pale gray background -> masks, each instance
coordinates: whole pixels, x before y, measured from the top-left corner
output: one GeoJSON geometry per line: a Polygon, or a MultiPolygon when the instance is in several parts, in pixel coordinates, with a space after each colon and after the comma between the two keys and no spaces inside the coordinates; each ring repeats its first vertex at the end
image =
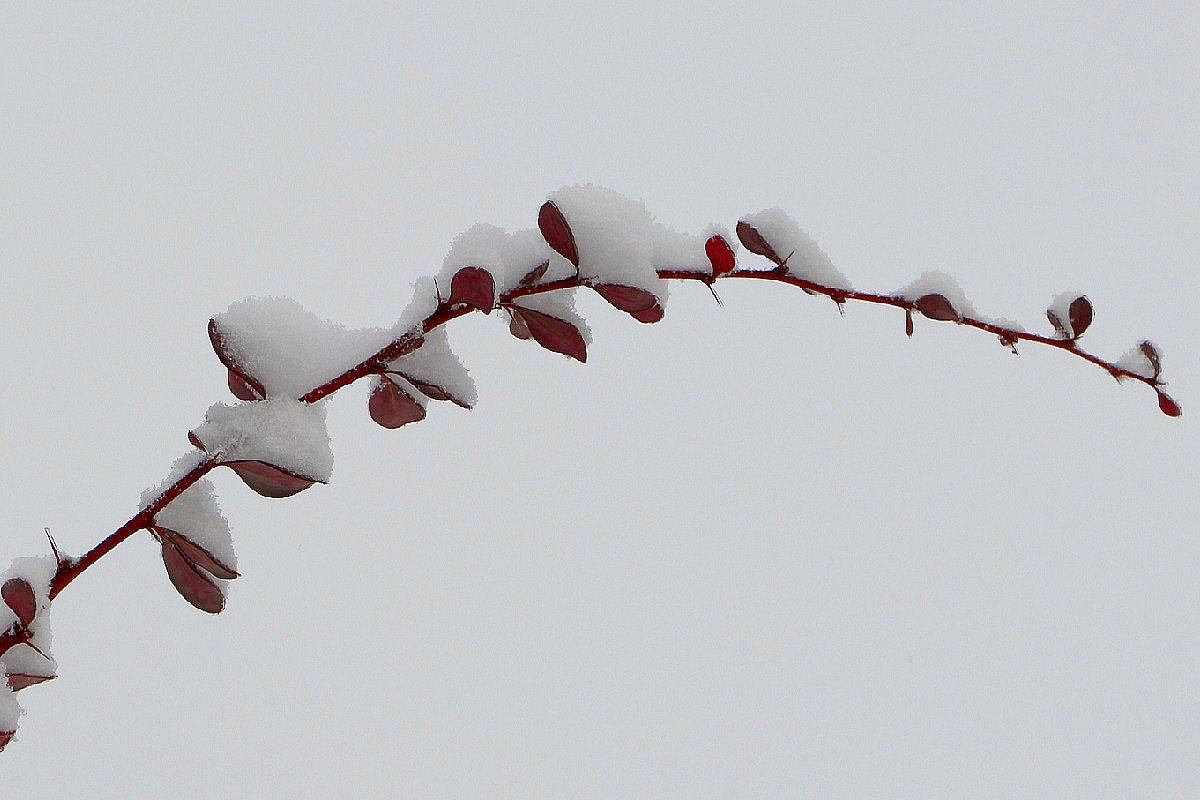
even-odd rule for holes
{"type": "Polygon", "coordinates": [[[644,200],[662,222],[690,231],[777,204],[789,210],[861,288],[894,290],[927,268],[954,273],[981,311],[1037,325],[1055,292],[1081,288],[1097,307],[1087,346],[1113,358],[1143,336],[1160,342],[1183,420],[1162,417],[1145,386],[1118,386],[1098,368],[1039,347],[1011,357],[989,336],[923,321],[910,342],[897,311],[832,305],[778,285],[722,285],[723,309],[698,285],[676,288],[663,323],[645,328],[589,297],[582,302],[597,337],[585,367],[510,338],[495,319],[465,319],[450,334],[482,391],[474,413],[438,405],[423,424],[389,433],[370,424],[359,385],[332,400],[335,481],[287,501],[262,500],[222,473],[217,484],[245,572],[220,618],[195,612],[171,590],[149,537],[133,540],[62,595],[53,612],[61,679],[20,695],[28,713],[0,768],[4,797],[839,797],[1200,797],[1200,617],[1196,474],[1200,186],[1199,16],[1194,3],[774,4],[522,3],[473,7],[431,4],[8,4],[0,14],[0,262],[3,266],[2,557],[44,552],[43,525],[77,553],[121,523],[179,453],[209,403],[229,397],[203,330],[209,315],[250,294],[284,294],[347,325],[391,324],[417,276],[436,271],[451,238],[474,222],[530,227],[546,194],[566,183],[597,182],[644,200]]]}

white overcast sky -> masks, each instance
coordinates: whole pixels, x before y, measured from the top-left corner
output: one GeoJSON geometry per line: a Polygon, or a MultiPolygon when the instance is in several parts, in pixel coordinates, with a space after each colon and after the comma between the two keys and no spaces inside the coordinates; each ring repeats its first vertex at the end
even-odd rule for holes
{"type": "Polygon", "coordinates": [[[1200,797],[1200,552],[1196,482],[1200,279],[1200,15],[1194,3],[526,3],[8,4],[0,13],[0,243],[3,375],[0,560],[45,552],[46,525],[66,551],[82,552],[130,516],[142,490],[160,480],[211,403],[229,398],[204,332],[208,316],[249,295],[285,295],[348,326],[391,324],[419,276],[437,272],[452,237],[476,222],[529,228],[547,192],[592,181],[643,200],[661,222],[691,232],[778,204],[790,212],[859,288],[892,291],[930,268],[955,274],[980,311],[1044,330],[1043,308],[1061,290],[1086,291],[1097,312],[1086,346],[1113,359],[1144,336],[1159,342],[1183,419],[1161,416],[1152,393],[1056,351],[1026,347],[1014,358],[987,335],[921,320],[911,341],[896,310],[835,306],[782,286],[728,282],[719,308],[702,285],[675,286],[663,323],[643,327],[591,297],[580,302],[596,336],[585,366],[511,338],[493,318],[455,322],[450,337],[481,389],[474,412],[439,404],[421,424],[389,433],[369,422],[362,385],[331,400],[334,482],[285,501],[262,500],[225,473],[216,478],[243,570],[221,617],[197,613],[172,591],[153,543],[142,533],[72,585],[52,609],[60,679],[23,692],[20,735],[0,759],[0,795],[8,797],[765,797],[1200,797]]]}

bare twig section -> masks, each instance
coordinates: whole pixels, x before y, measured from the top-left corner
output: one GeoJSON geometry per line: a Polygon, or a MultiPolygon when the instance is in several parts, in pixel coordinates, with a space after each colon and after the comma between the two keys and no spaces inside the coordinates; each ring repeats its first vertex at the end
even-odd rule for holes
{"type": "MultiPolygon", "coordinates": [[[[659,269],[658,276],[666,280],[697,281],[711,287],[716,280],[738,279],[771,281],[797,287],[809,294],[826,296],[841,306],[850,301],[895,307],[911,315],[914,311],[931,317],[934,312],[920,306],[920,300],[910,300],[899,296],[831,287],[795,276],[783,266],[767,270],[737,269],[715,275],[704,271],[659,269]]],[[[421,333],[414,330],[394,340],[371,356],[299,398],[304,403],[315,403],[362,378],[382,373],[393,360],[420,347],[423,334],[480,309],[469,304],[442,300],[420,326],[421,333]]],[[[1133,380],[1150,386],[1158,394],[1162,410],[1172,416],[1180,414],[1178,405],[1161,390],[1162,382],[1156,377],[1148,377],[1081,349],[1076,338],[1059,338],[1033,333],[956,313],[953,317],[935,317],[993,334],[1009,347],[1023,341],[1060,349],[1099,367],[1118,380],[1133,380]]],[[[52,582],[50,597],[54,598],[80,574],[134,533],[149,527],[156,513],[218,464],[212,459],[202,463],[165,490],[159,498],[107,537],[77,561],[64,563],[52,582]]],[[[583,287],[587,284],[579,276],[520,286],[499,295],[498,305],[505,306],[518,298],[583,287]]]]}

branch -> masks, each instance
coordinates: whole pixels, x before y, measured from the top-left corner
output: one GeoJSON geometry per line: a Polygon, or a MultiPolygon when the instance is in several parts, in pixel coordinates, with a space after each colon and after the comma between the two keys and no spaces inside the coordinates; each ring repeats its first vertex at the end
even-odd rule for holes
{"type": "MultiPolygon", "coordinates": [[[[419,353],[431,360],[428,338],[449,322],[477,311],[488,314],[499,308],[508,314],[510,333],[580,361],[586,361],[585,324],[573,313],[573,291],[588,288],[641,323],[653,323],[663,318],[664,281],[698,281],[711,288],[721,280],[760,280],[786,284],[837,303],[860,302],[903,309],[907,335],[912,336],[914,314],[987,332],[1014,351],[1020,341],[1061,349],[1103,369],[1118,380],[1134,380],[1153,388],[1165,415],[1180,416],[1181,407],[1162,390],[1160,353],[1146,340],[1114,362],[1082,350],[1079,339],[1092,322],[1093,310],[1086,297],[1059,297],[1046,313],[1057,335],[1039,334],[976,314],[950,278],[929,273],[906,290],[889,295],[853,289],[813,242],[777,209],[742,219],[736,226],[737,238],[746,249],[774,263],[770,269],[739,268],[731,239],[719,228],[699,237],[684,237],[657,226],[638,204],[594,187],[575,187],[558,192],[539,211],[539,247],[494,229],[473,228],[457,240],[441,277],[450,279],[450,296],[443,299],[439,289],[432,309],[393,334],[376,352],[302,393],[280,393],[277,382],[256,373],[241,341],[212,318],[208,332],[217,356],[228,371],[230,389],[246,403],[237,407],[214,406],[205,425],[188,435],[198,451],[176,463],[176,476],[143,499],[142,509],[77,560],[55,553],[53,573],[36,591],[37,580],[10,578],[4,599],[16,620],[0,633],[0,657],[20,643],[38,649],[35,620],[68,585],[137,532],[149,529],[161,544],[168,575],[182,595],[195,606],[215,614],[224,608],[224,582],[236,578],[227,525],[216,510],[205,475],[219,466],[230,466],[253,490],[270,497],[287,497],[327,477],[307,456],[286,453],[288,445],[269,442],[271,427],[296,426],[291,432],[324,434],[324,416],[314,404],[364,377],[376,378],[369,409],[376,422],[390,429],[424,418],[424,405],[408,392],[470,406],[471,401],[405,367],[419,353]],[[164,515],[186,505],[190,515],[178,526],[164,515]],[[611,237],[606,221],[618,218],[623,226],[611,237]]],[[[18,687],[11,670],[7,671],[14,690],[54,676],[26,676],[18,687]]],[[[0,749],[12,738],[0,717],[0,749]]]]}

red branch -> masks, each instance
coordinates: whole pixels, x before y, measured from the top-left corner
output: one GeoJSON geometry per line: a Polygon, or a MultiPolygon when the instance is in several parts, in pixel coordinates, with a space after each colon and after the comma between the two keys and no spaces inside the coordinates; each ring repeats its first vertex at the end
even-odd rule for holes
{"type": "Polygon", "coordinates": [[[51,582],[49,596],[52,601],[69,583],[122,542],[139,531],[149,527],[153,522],[155,515],[207,473],[218,465],[216,459],[208,459],[199,464],[166,489],[156,499],[110,535],[77,560],[68,560],[61,562],[51,582]]]}
{"type": "MultiPolygon", "coordinates": [[[[155,514],[219,464],[215,459],[209,459],[194,468],[166,489],[158,498],[98,544],[78,560],[63,561],[51,583],[50,598],[54,598],[77,577],[122,542],[137,532],[150,526],[155,514]]],[[[798,287],[810,293],[828,297],[840,305],[852,301],[892,306],[911,314],[918,310],[915,302],[901,297],[833,288],[790,275],[784,267],[768,270],[734,270],[714,278],[710,273],[684,270],[659,270],[658,277],[671,280],[695,280],[710,286],[718,279],[745,279],[775,281],[798,287]]],[[[955,323],[989,332],[1010,345],[1018,341],[1028,341],[1061,349],[1100,367],[1117,379],[1130,379],[1149,385],[1162,399],[1167,396],[1160,390],[1161,381],[1138,374],[1080,349],[1076,340],[1039,335],[964,316],[955,323]]],[[[299,398],[302,402],[315,403],[361,378],[385,372],[392,361],[420,347],[421,335],[413,331],[393,341],[376,353],[333,379],[311,390],[299,398]]],[[[516,288],[501,295],[498,304],[502,307],[521,297],[587,286],[585,279],[573,277],[516,288]]],[[[422,332],[426,333],[477,309],[467,304],[442,302],[422,324],[422,332]]]]}

